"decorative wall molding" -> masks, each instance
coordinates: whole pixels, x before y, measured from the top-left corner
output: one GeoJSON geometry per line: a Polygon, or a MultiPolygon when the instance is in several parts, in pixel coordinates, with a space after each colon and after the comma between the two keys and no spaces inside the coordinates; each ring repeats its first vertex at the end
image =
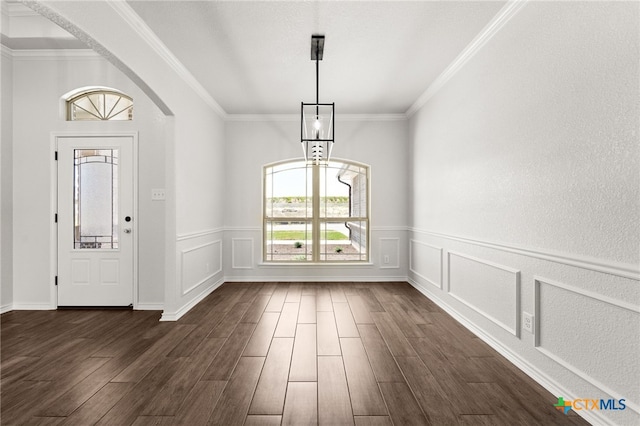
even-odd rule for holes
{"type": "Polygon", "coordinates": [[[181,279],[182,297],[213,278],[222,272],[222,240],[216,240],[208,243],[187,249],[181,251],[181,279]],[[186,281],[185,270],[186,270],[185,263],[185,256],[190,253],[216,244],[219,246],[219,252],[218,267],[215,271],[211,272],[197,282],[185,289],[184,286],[186,281]]]}
{"type": "Polygon", "coordinates": [[[260,227],[253,227],[245,226],[243,227],[225,227],[224,229],[225,231],[236,232],[262,232],[262,228],[260,227]]]}
{"type": "Polygon", "coordinates": [[[254,247],[254,242],[253,238],[232,238],[232,248],[231,252],[232,256],[232,269],[254,269],[254,261],[253,257],[254,247]],[[246,262],[242,263],[238,258],[240,254],[235,251],[240,248],[241,245],[248,245],[248,250],[249,258],[247,259],[248,263],[246,262]]]}
{"type": "Polygon", "coordinates": [[[150,48],[160,56],[176,73],[185,83],[193,89],[195,93],[223,119],[227,116],[226,112],[213,98],[209,93],[167,47],[149,27],[143,19],[124,1],[108,1],[108,3],[123,19],[131,28],[135,32],[148,44],[150,48]]]}
{"type": "Polygon", "coordinates": [[[420,109],[477,53],[493,36],[499,32],[502,27],[522,9],[528,0],[510,0],[487,25],[465,48],[458,56],[430,85],[427,89],[414,103],[406,112],[406,117],[411,117],[420,109]]]}
{"type": "MultiPolygon", "coordinates": [[[[640,306],[613,298],[591,291],[583,289],[548,279],[534,276],[534,282],[536,290],[536,302],[538,297],[538,290],[541,283],[547,284],[556,287],[594,299],[608,304],[640,314],[640,306]]],[[[538,308],[536,305],[536,311],[538,308]]]]}
{"type": "MultiPolygon", "coordinates": [[[[1,56],[9,59],[13,57],[13,50],[9,48],[2,44],[1,46],[0,44],[0,50],[1,56]]],[[[3,5],[6,2],[2,2],[3,5]]]]}
{"type": "Polygon", "coordinates": [[[370,226],[371,232],[405,232],[409,230],[409,228],[405,226],[370,226]]]}
{"type": "Polygon", "coordinates": [[[447,251],[447,266],[448,270],[447,285],[447,291],[449,295],[486,318],[492,322],[515,336],[520,338],[520,307],[521,271],[488,261],[464,254],[452,251],[447,251]],[[514,306],[514,326],[512,327],[487,312],[462,296],[454,293],[451,288],[451,272],[452,264],[451,259],[452,255],[478,263],[513,275],[514,280],[513,284],[514,288],[513,300],[514,306]]]}
{"type": "Polygon", "coordinates": [[[409,271],[425,281],[442,290],[443,264],[443,248],[434,246],[423,242],[411,239],[409,245],[409,271]],[[414,252],[415,254],[414,244],[417,244],[428,247],[434,250],[438,251],[439,263],[439,268],[438,279],[434,281],[434,280],[429,278],[418,272],[414,266],[414,252]]]}
{"type": "Polygon", "coordinates": [[[212,229],[182,234],[178,234],[176,237],[176,241],[178,242],[207,236],[216,234],[225,230],[224,228],[216,228],[212,229]]]}
{"type": "Polygon", "coordinates": [[[551,351],[541,346],[540,339],[541,306],[540,293],[540,286],[544,284],[554,287],[605,303],[612,306],[638,314],[640,314],[640,306],[632,304],[593,292],[545,278],[534,276],[534,280],[535,296],[534,295],[535,323],[534,327],[535,335],[535,346],[538,351],[553,360],[579,377],[616,399],[626,398],[626,405],[640,415],[640,405],[630,400],[631,395],[622,395],[605,384],[594,378],[587,373],[551,351]]]}
{"type": "Polygon", "coordinates": [[[412,228],[411,231],[417,233],[485,247],[493,249],[517,254],[540,259],[593,271],[635,280],[640,282],[640,266],[636,265],[610,261],[591,257],[540,249],[494,242],[466,237],[458,236],[412,228]]]}
{"type": "Polygon", "coordinates": [[[400,238],[394,237],[392,238],[379,238],[380,247],[379,254],[379,261],[380,269],[400,269],[400,238]],[[385,242],[391,242],[392,247],[391,248],[395,253],[395,257],[390,259],[389,263],[384,263],[384,257],[386,254],[388,252],[384,250],[385,242]]]}
{"type": "MultiPolygon", "coordinates": [[[[435,293],[432,289],[425,286],[410,278],[408,282],[415,288],[441,308],[467,329],[503,356],[509,361],[556,397],[563,396],[568,400],[577,399],[585,395],[577,395],[569,390],[525,359],[477,326],[442,299],[439,294],[435,293]]],[[[599,411],[593,410],[582,410],[575,412],[587,420],[592,424],[610,424],[599,411]]]]}
{"type": "Polygon", "coordinates": [[[201,293],[179,309],[178,311],[172,313],[164,312],[162,314],[160,321],[176,321],[179,319],[191,309],[216,289],[224,283],[224,279],[222,279],[205,288],[201,293]]]}

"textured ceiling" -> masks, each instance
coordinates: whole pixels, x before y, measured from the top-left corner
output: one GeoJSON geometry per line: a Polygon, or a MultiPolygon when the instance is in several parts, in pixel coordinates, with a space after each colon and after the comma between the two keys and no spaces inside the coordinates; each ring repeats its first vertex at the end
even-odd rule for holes
{"type": "MultiPolygon", "coordinates": [[[[221,1],[137,0],[126,2],[225,111],[230,114],[299,114],[300,102],[315,102],[315,62],[310,59],[310,34],[324,34],[326,38],[324,58],[320,63],[320,102],[336,102],[336,114],[404,114],[412,105],[505,5],[506,1],[221,1]]],[[[12,1],[3,1],[3,25],[7,3],[12,20],[2,28],[2,43],[13,49],[56,48],[79,48],[78,41],[58,27],[43,24],[44,17],[22,12],[25,7],[12,1]]]]}
{"type": "Polygon", "coordinates": [[[229,114],[298,113],[301,101],[311,102],[315,101],[315,62],[310,59],[310,38],[313,33],[326,34],[324,58],[320,63],[320,102],[336,102],[336,113],[367,114],[404,113],[440,74],[501,9],[505,2],[417,1],[315,1],[129,1],[128,3],[223,108],[229,114]]]}

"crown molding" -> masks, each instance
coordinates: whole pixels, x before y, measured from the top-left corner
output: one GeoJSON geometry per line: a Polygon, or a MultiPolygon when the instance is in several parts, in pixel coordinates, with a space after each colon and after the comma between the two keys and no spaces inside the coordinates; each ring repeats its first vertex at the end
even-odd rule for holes
{"type": "Polygon", "coordinates": [[[2,5],[2,13],[4,13],[11,18],[16,17],[20,17],[41,16],[37,12],[20,3],[13,3],[15,2],[10,3],[5,1],[1,1],[2,5]]]}
{"type": "Polygon", "coordinates": [[[390,113],[386,114],[336,114],[336,121],[397,121],[405,121],[409,117],[404,113],[390,113]]]}
{"type": "MultiPolygon", "coordinates": [[[[300,114],[227,114],[224,120],[231,122],[299,122],[300,118],[300,114]]],[[[405,121],[408,117],[403,113],[398,114],[338,114],[335,118],[337,122],[347,122],[351,121],[355,122],[366,121],[374,121],[378,122],[383,121],[405,121]]]]}
{"type": "Polygon", "coordinates": [[[141,18],[125,1],[107,0],[107,2],[124,20],[147,44],[155,52],[177,73],[180,78],[198,94],[200,98],[218,114],[221,118],[225,119],[227,115],[226,111],[218,104],[208,92],[176,57],[141,18]]]}
{"type": "Polygon", "coordinates": [[[13,57],[17,59],[27,60],[52,59],[94,59],[104,60],[104,58],[93,50],[89,49],[23,49],[25,50],[17,49],[13,50],[9,49],[13,57]]]}
{"type": "Polygon", "coordinates": [[[427,89],[412,105],[406,112],[407,117],[409,118],[425,105],[461,68],[496,34],[501,30],[503,26],[521,10],[526,5],[529,0],[510,0],[506,4],[487,25],[465,48],[456,58],[430,85],[427,89]]]}
{"type": "Polygon", "coordinates": [[[224,121],[235,122],[294,122],[300,120],[300,114],[227,114],[224,121]]]}
{"type": "Polygon", "coordinates": [[[64,29],[108,61],[122,72],[134,82],[158,107],[165,115],[171,116],[174,114],[171,110],[147,83],[117,57],[88,34],[64,17],[55,7],[55,2],[47,2],[46,5],[37,0],[19,0],[25,5],[64,29]]]}
{"type": "Polygon", "coordinates": [[[5,57],[9,58],[13,58],[13,50],[2,44],[1,46],[0,44],[0,51],[2,56],[5,57]]]}

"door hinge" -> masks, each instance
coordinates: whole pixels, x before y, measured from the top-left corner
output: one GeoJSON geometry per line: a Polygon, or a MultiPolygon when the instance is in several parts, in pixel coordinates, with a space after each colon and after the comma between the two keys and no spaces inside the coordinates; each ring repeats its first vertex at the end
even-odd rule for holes
{"type": "Polygon", "coordinates": [[[58,151],[55,151],[54,154],[54,160],[57,161],[58,159],[58,151]]]}
{"type": "Polygon", "coordinates": [[[54,279],[55,286],[58,286],[58,276],[55,276],[54,279]]]}
{"type": "Polygon", "coordinates": [[[54,215],[54,222],[57,223],[58,223],[58,215],[56,212],[54,215]]]}

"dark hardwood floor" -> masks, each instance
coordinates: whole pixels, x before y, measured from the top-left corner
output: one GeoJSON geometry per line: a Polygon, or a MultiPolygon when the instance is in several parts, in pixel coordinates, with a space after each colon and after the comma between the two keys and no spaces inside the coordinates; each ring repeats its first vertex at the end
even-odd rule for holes
{"type": "Polygon", "coordinates": [[[573,413],[567,416],[554,409],[555,398],[406,283],[324,283],[320,284],[226,283],[175,323],[159,322],[160,312],[99,310],[15,311],[1,315],[1,425],[304,425],[311,424],[338,425],[544,425],[587,424],[573,413]]]}

